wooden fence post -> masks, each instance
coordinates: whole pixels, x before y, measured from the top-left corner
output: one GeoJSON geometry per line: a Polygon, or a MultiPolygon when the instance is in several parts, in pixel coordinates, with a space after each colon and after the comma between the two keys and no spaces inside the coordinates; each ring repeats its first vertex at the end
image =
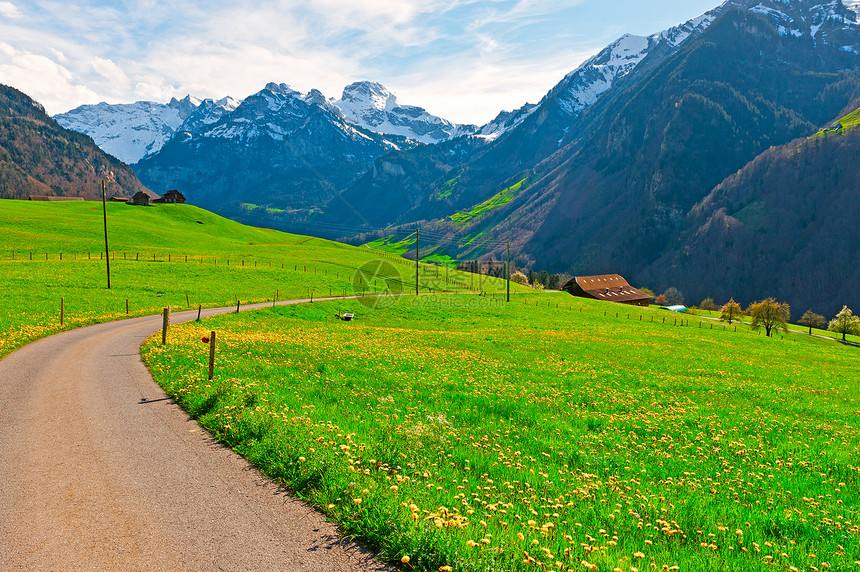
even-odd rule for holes
{"type": "Polygon", "coordinates": [[[197,321],[199,322],[201,319],[202,307],[202,303],[198,308],[198,312],[197,321]]]}
{"type": "Polygon", "coordinates": [[[215,343],[216,335],[215,331],[211,331],[209,339],[210,347],[209,364],[208,379],[212,381],[214,373],[215,351],[215,343]]]}
{"type": "Polygon", "coordinates": [[[170,311],[169,307],[163,308],[163,316],[162,339],[162,345],[165,345],[167,340],[167,333],[169,325],[169,311],[170,311]]]}

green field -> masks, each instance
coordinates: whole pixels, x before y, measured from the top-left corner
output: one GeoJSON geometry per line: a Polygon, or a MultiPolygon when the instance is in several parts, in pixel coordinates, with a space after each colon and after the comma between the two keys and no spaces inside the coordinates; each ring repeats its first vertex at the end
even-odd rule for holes
{"type": "MultiPolygon", "coordinates": [[[[244,226],[190,205],[162,205],[146,208],[117,203],[107,204],[112,289],[107,289],[102,203],[95,202],[52,203],[0,200],[0,357],[40,337],[73,327],[120,318],[159,313],[166,305],[178,309],[219,306],[284,299],[405,291],[415,291],[415,265],[399,257],[324,240],[244,226]],[[60,326],[61,298],[65,304],[64,323],[60,326]]],[[[491,289],[502,290],[505,283],[499,280],[478,280],[472,275],[421,264],[421,291],[491,289]]]]}
{"type": "MultiPolygon", "coordinates": [[[[502,301],[505,282],[422,264],[419,297],[346,299],[222,316],[174,327],[166,348],[151,340],[144,347],[145,360],[164,389],[215,435],[314,504],[403,570],[646,570],[855,570],[860,568],[860,436],[859,349],[797,332],[768,339],[743,325],[724,327],[707,314],[683,316],[659,310],[623,307],[513,287],[512,303],[502,301]],[[219,341],[215,380],[206,380],[206,348],[199,339],[213,329],[219,341]],[[342,311],[357,314],[351,323],[333,318],[342,311]]],[[[0,357],[36,338],[84,324],[191,307],[353,294],[415,292],[415,264],[392,254],[243,226],[185,204],[147,208],[108,204],[113,288],[106,289],[101,203],[0,202],[0,357]],[[59,325],[60,298],[65,298],[64,326],[59,325]]]]}
{"type": "Polygon", "coordinates": [[[171,344],[163,348],[154,339],[144,346],[145,360],[166,391],[219,438],[314,504],[377,550],[404,570],[626,570],[855,570],[860,564],[860,415],[860,363],[856,348],[800,334],[766,338],[743,326],[722,327],[703,318],[573,299],[564,294],[515,295],[510,305],[493,296],[446,295],[413,297],[370,311],[358,301],[338,301],[223,316],[175,328],[171,344]],[[211,329],[218,331],[219,347],[215,380],[206,380],[206,347],[198,340],[211,329]],[[334,313],[355,312],[355,322],[336,321],[334,313]]]}

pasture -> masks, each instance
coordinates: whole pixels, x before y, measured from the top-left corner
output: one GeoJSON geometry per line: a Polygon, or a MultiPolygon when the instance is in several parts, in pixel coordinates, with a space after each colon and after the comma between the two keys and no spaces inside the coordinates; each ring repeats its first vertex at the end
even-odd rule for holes
{"type": "Polygon", "coordinates": [[[492,296],[452,295],[402,297],[370,310],[358,301],[344,300],[226,315],[173,328],[167,347],[154,338],[144,345],[144,357],[158,383],[216,436],[313,504],[404,570],[823,570],[852,570],[860,567],[860,415],[860,367],[856,348],[798,334],[768,338],[744,328],[720,328],[691,315],[683,321],[658,310],[636,309],[547,294],[540,296],[516,295],[510,304],[492,296]],[[212,330],[217,331],[218,351],[214,380],[206,379],[207,347],[199,341],[212,330]],[[352,323],[334,319],[341,311],[357,314],[352,323]]]}
{"type": "MultiPolygon", "coordinates": [[[[108,288],[101,202],[54,203],[2,200],[0,204],[0,357],[33,340],[67,329],[99,322],[160,313],[162,308],[187,309],[224,306],[289,299],[410,291],[415,289],[415,264],[395,256],[325,240],[244,226],[190,205],[163,205],[136,208],[122,203],[108,203],[107,210],[112,288],[108,288]]],[[[486,288],[502,291],[506,283],[497,279],[477,281],[472,275],[422,264],[419,279],[421,292],[442,290],[463,291],[486,288]]]]}

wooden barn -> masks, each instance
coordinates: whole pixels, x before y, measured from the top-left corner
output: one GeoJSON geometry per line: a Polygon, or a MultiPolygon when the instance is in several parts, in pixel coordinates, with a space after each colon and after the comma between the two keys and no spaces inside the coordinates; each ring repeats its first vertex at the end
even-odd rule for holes
{"type": "Polygon", "coordinates": [[[575,296],[638,306],[648,307],[651,296],[633,287],[622,277],[616,274],[607,275],[576,277],[563,286],[563,290],[575,296]]]}
{"type": "Polygon", "coordinates": [[[160,197],[151,201],[155,203],[185,204],[186,200],[185,196],[177,190],[170,190],[160,197]]]}
{"type": "Polygon", "coordinates": [[[139,191],[128,200],[127,204],[142,206],[149,206],[150,202],[150,195],[142,191],[139,191]]]}

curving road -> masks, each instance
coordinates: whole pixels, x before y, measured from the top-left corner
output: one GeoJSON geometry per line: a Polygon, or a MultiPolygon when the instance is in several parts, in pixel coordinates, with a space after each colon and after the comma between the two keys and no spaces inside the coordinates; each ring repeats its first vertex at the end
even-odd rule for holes
{"type": "MultiPolygon", "coordinates": [[[[0,570],[257,570],[334,571],[389,570],[364,549],[340,537],[337,528],[316,511],[260,475],[245,460],[215,442],[156,386],[140,358],[140,344],[162,326],[160,315],[99,325],[62,333],[28,345],[0,361],[0,570]]],[[[195,311],[172,314],[173,324],[196,318],[195,311]]],[[[203,311],[206,316],[227,311],[223,309],[203,311]]]]}

